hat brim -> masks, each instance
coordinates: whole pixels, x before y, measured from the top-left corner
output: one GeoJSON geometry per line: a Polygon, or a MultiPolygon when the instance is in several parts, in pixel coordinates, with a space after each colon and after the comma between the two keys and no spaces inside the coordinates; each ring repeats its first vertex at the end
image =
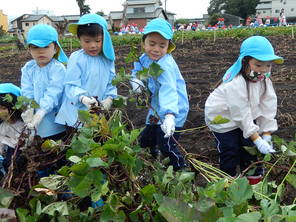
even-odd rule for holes
{"type": "Polygon", "coordinates": [[[30,45],[31,44],[39,47],[43,47],[42,48],[47,46],[54,41],[50,40],[32,40],[26,44],[30,45]]]}
{"type": "Polygon", "coordinates": [[[261,56],[255,55],[257,56],[251,56],[254,58],[261,61],[271,61],[277,64],[282,64],[284,61],[285,60],[281,57],[274,55],[259,55],[261,56]]]}

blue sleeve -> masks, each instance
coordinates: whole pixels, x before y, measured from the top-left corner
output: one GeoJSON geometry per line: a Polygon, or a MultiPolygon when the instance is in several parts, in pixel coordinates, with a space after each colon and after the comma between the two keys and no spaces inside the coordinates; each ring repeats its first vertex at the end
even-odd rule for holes
{"type": "Polygon", "coordinates": [[[176,79],[176,75],[174,71],[174,68],[170,66],[170,64],[165,63],[162,65],[160,64],[165,71],[160,75],[157,79],[160,85],[158,99],[159,97],[159,116],[163,116],[169,113],[173,114],[176,116],[179,114],[178,101],[177,83],[176,79]],[[167,67],[164,66],[166,65],[167,67]]]}
{"type": "Polygon", "coordinates": [[[30,70],[30,62],[28,62],[21,70],[22,73],[21,78],[21,92],[22,96],[24,96],[30,99],[34,99],[34,88],[32,78],[32,72],[30,70]]]}
{"type": "Polygon", "coordinates": [[[112,85],[112,81],[115,77],[115,66],[113,61],[110,69],[110,72],[108,84],[106,88],[104,100],[105,99],[108,97],[112,97],[113,98],[117,97],[117,90],[116,86],[112,85]]]}
{"type": "Polygon", "coordinates": [[[79,97],[82,95],[88,95],[88,92],[81,87],[82,86],[81,81],[81,76],[83,71],[81,66],[78,60],[79,59],[76,55],[78,54],[74,54],[74,55],[70,57],[67,67],[67,69],[64,83],[65,85],[65,93],[66,95],[72,102],[77,103],[79,102],[79,97]]]}
{"type": "Polygon", "coordinates": [[[65,75],[66,70],[64,66],[62,64],[59,64],[52,66],[50,70],[50,77],[48,85],[45,91],[44,92],[43,96],[40,100],[40,107],[44,109],[48,112],[51,112],[54,108],[58,108],[60,104],[63,91],[63,83],[65,75]]]}
{"type": "Polygon", "coordinates": [[[143,70],[143,68],[140,62],[139,61],[135,61],[137,62],[134,62],[134,67],[132,71],[132,76],[133,78],[137,78],[136,74],[138,73],[136,72],[143,70]]]}

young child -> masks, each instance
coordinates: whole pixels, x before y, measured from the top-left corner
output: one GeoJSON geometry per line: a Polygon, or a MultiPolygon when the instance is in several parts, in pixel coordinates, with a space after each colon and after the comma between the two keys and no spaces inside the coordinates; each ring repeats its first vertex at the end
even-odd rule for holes
{"type": "MultiPolygon", "coordinates": [[[[223,82],[210,94],[205,103],[205,119],[206,123],[212,132],[216,140],[220,158],[220,169],[232,176],[237,176],[237,166],[239,166],[241,171],[247,168],[252,162],[257,160],[256,156],[250,155],[242,146],[251,146],[255,145],[261,153],[265,154],[274,152],[271,140],[271,133],[277,130],[277,122],[275,118],[277,110],[277,98],[270,78],[272,65],[273,62],[279,64],[283,63],[283,58],[275,55],[274,50],[271,44],[265,37],[259,36],[252,36],[243,41],[240,50],[240,54],[237,60],[226,72],[223,78],[223,82]],[[211,123],[218,114],[230,120],[230,122],[216,125],[211,123]]],[[[253,176],[261,177],[263,173],[263,169],[259,166],[253,176]]]]}
{"type": "Polygon", "coordinates": [[[91,106],[100,104],[103,109],[107,110],[111,107],[113,98],[117,97],[117,91],[116,87],[112,85],[112,80],[115,76],[115,68],[114,64],[115,56],[111,38],[108,32],[106,19],[96,14],[86,14],[81,17],[78,23],[69,25],[69,31],[79,37],[82,49],[78,50],[71,54],[68,64],[65,80],[65,89],[61,108],[56,118],[56,123],[64,124],[73,127],[78,121],[78,110],[90,109],[91,106]]]}
{"type": "Polygon", "coordinates": [[[13,155],[14,149],[18,142],[19,137],[24,127],[24,123],[21,118],[21,111],[14,109],[15,104],[19,95],[20,97],[20,88],[11,83],[2,83],[0,86],[0,117],[1,121],[0,128],[0,158],[2,163],[0,166],[0,177],[6,174],[9,166],[12,155],[13,155]],[[11,100],[11,101],[7,98],[7,94],[11,100]]]}
{"type": "MultiPolygon", "coordinates": [[[[151,94],[151,104],[152,108],[150,108],[146,119],[146,126],[141,135],[140,144],[143,148],[149,147],[152,155],[156,157],[159,153],[159,148],[164,157],[169,157],[170,161],[170,165],[173,165],[175,171],[186,167],[184,159],[182,155],[178,150],[176,142],[179,137],[179,133],[174,133],[175,129],[180,130],[186,120],[189,109],[189,105],[188,100],[185,82],[175,61],[170,53],[175,49],[175,45],[172,43],[173,31],[171,25],[163,19],[158,18],[150,21],[144,29],[143,34],[144,34],[142,43],[145,53],[141,55],[139,61],[134,63],[134,68],[131,74],[135,77],[138,71],[148,67],[154,62],[161,66],[164,71],[158,78],[149,77],[147,81],[147,86],[151,94]]],[[[132,87],[135,92],[140,92],[140,86],[144,86],[142,82],[136,78],[132,78],[131,83],[132,87]]]]}
{"type": "Polygon", "coordinates": [[[26,65],[22,68],[21,85],[21,89],[22,95],[34,100],[39,104],[40,108],[36,110],[34,116],[31,115],[31,110],[29,109],[23,113],[23,116],[28,128],[32,130],[36,129],[39,136],[43,138],[57,139],[61,139],[65,130],[65,126],[58,124],[54,122],[56,114],[60,106],[63,89],[63,82],[66,70],[63,64],[67,62],[67,58],[58,41],[58,33],[53,27],[44,24],[40,24],[32,27],[27,34],[27,45],[28,43],[30,53],[33,59],[25,64],[26,65]]]}

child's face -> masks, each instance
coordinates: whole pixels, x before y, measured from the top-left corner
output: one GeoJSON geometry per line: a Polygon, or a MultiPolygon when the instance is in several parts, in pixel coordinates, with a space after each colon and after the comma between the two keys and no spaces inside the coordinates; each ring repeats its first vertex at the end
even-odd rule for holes
{"type": "Polygon", "coordinates": [[[10,118],[9,110],[5,107],[4,106],[0,106],[0,119],[4,121],[8,121],[10,118]]]}
{"type": "Polygon", "coordinates": [[[253,58],[249,60],[249,66],[247,67],[246,74],[248,78],[249,79],[255,81],[262,80],[270,76],[270,74],[272,66],[272,61],[261,61],[253,58]]]}
{"type": "Polygon", "coordinates": [[[47,65],[52,59],[56,52],[56,48],[54,43],[51,43],[47,46],[42,48],[34,45],[33,44],[29,45],[30,54],[40,67],[43,67],[47,65]]]}
{"type": "Polygon", "coordinates": [[[150,59],[158,61],[156,60],[158,60],[166,54],[168,49],[169,44],[169,40],[166,39],[161,36],[160,34],[156,33],[151,33],[147,35],[143,44],[143,47],[146,53],[149,57],[150,59]]]}
{"type": "Polygon", "coordinates": [[[80,36],[80,42],[81,46],[88,55],[92,56],[96,56],[100,54],[102,50],[103,36],[101,35],[99,35],[95,37],[85,35],[81,35],[83,36],[80,36]]]}

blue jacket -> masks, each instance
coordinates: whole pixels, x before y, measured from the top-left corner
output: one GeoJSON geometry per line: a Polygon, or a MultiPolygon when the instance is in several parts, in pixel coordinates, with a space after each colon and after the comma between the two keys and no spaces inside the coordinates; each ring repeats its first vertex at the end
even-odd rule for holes
{"type": "MultiPolygon", "coordinates": [[[[161,67],[164,71],[160,76],[155,79],[151,77],[148,78],[148,88],[151,93],[151,104],[153,109],[150,108],[146,119],[146,124],[149,124],[149,115],[155,115],[155,110],[163,122],[165,114],[175,114],[175,119],[176,127],[182,127],[186,120],[189,109],[189,105],[187,93],[186,86],[185,82],[176,63],[171,54],[167,54],[157,61],[157,62],[161,67]]],[[[147,68],[152,64],[153,60],[150,59],[148,55],[144,53],[140,58],[139,61],[134,63],[134,68],[132,71],[132,75],[135,76],[137,72],[143,69],[143,67],[147,68]]],[[[162,124],[159,121],[158,124],[162,124]]]]}
{"type": "Polygon", "coordinates": [[[37,134],[44,138],[50,136],[55,135],[64,131],[65,130],[65,126],[58,124],[54,122],[56,114],[61,104],[61,101],[63,89],[63,82],[66,70],[63,64],[56,60],[52,58],[51,62],[44,67],[39,67],[39,66],[34,59],[26,63],[24,67],[21,69],[22,73],[21,80],[21,92],[22,96],[25,96],[36,101],[42,109],[46,110],[47,113],[39,125],[37,129],[37,134]]]}
{"type": "Polygon", "coordinates": [[[103,100],[110,96],[110,97],[115,98],[117,95],[117,88],[112,85],[112,81],[115,76],[115,69],[114,62],[100,55],[98,56],[90,56],[82,49],[71,54],[68,62],[66,75],[64,83],[65,86],[62,105],[56,118],[56,122],[61,124],[65,124],[69,126],[74,126],[78,119],[78,110],[84,110],[88,109],[79,100],[80,96],[97,96],[99,101],[103,100]]]}

